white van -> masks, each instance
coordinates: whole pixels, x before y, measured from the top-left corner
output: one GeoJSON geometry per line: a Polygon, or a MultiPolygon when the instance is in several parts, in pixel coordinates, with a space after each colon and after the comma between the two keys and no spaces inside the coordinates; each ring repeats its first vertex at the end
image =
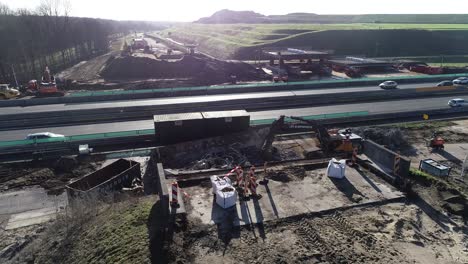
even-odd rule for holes
{"type": "Polygon", "coordinates": [[[452,107],[457,107],[468,106],[468,101],[467,103],[464,99],[458,98],[454,99],[451,99],[448,103],[449,106],[452,107]]]}

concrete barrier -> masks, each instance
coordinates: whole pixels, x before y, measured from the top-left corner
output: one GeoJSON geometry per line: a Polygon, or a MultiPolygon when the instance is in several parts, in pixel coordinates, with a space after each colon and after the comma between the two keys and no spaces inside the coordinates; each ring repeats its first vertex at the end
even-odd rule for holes
{"type": "Polygon", "coordinates": [[[399,154],[392,151],[370,140],[363,140],[363,153],[368,157],[375,163],[381,166],[385,167],[387,173],[392,174],[392,172],[395,176],[406,178],[408,176],[411,162],[408,158],[399,155],[399,154]],[[395,161],[397,156],[399,157],[399,168],[397,171],[396,175],[395,175],[394,170],[395,161]]]}
{"type": "Polygon", "coordinates": [[[289,107],[301,107],[340,104],[341,103],[372,102],[386,100],[390,100],[431,97],[453,95],[468,94],[468,89],[462,88],[458,88],[455,90],[429,91],[424,93],[419,92],[415,89],[409,89],[389,91],[388,90],[367,92],[363,94],[362,92],[354,92],[338,94],[325,94],[298,96],[290,96],[267,98],[261,98],[230,100],[211,102],[189,103],[181,104],[149,106],[138,106],[66,111],[51,111],[46,114],[40,113],[13,114],[8,116],[8,120],[0,120],[0,129],[25,128],[39,126],[61,125],[65,124],[70,125],[75,124],[148,119],[153,115],[159,114],[178,113],[198,111],[215,111],[244,109],[248,111],[258,111],[268,109],[279,109],[289,107]]]}
{"type": "MultiPolygon", "coordinates": [[[[142,99],[177,96],[185,96],[222,94],[279,91],[332,88],[339,88],[352,87],[366,85],[377,85],[387,79],[377,78],[375,79],[360,80],[353,79],[346,81],[339,80],[339,81],[295,82],[281,84],[273,83],[270,85],[261,85],[257,86],[245,85],[233,85],[232,88],[228,86],[196,87],[192,90],[187,90],[183,87],[177,88],[169,88],[150,90],[137,90],[133,93],[119,94],[94,95],[90,96],[71,96],[47,98],[20,99],[12,100],[6,100],[0,101],[0,107],[19,106],[26,106],[50,104],[80,103],[85,102],[94,102],[120,100],[142,99]]],[[[401,84],[408,83],[415,83],[433,81],[435,82],[452,78],[456,78],[457,75],[446,75],[450,77],[439,75],[437,76],[430,76],[414,78],[408,77],[394,78],[394,80],[401,84]]]]}
{"type": "Polygon", "coordinates": [[[168,191],[166,179],[162,163],[157,163],[155,164],[158,182],[157,183],[157,190],[159,197],[161,205],[161,215],[165,217],[169,215],[169,191],[168,191]]]}

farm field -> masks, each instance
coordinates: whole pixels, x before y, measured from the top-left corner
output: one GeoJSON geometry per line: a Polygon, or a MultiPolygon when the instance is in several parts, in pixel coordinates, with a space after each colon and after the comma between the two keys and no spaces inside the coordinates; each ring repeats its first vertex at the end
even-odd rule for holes
{"type": "Polygon", "coordinates": [[[217,57],[228,59],[246,59],[260,56],[259,50],[268,47],[303,47],[326,50],[334,50],[336,54],[361,54],[374,57],[381,56],[427,56],[437,54],[451,55],[468,53],[468,48],[462,44],[468,37],[468,24],[391,24],[369,23],[343,24],[196,24],[184,24],[165,30],[160,34],[185,42],[197,42],[201,51],[217,57]]]}

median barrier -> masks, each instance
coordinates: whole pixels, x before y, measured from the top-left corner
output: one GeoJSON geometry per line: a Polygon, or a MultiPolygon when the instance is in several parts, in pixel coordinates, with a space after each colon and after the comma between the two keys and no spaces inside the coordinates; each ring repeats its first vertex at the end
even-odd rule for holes
{"type": "MultiPolygon", "coordinates": [[[[52,104],[77,103],[120,100],[141,99],[176,96],[197,95],[204,95],[238,93],[297,90],[307,89],[338,88],[350,87],[364,85],[376,85],[390,78],[361,78],[359,79],[331,80],[305,81],[301,82],[275,83],[263,83],[239,85],[202,86],[196,87],[181,87],[171,88],[110,91],[79,92],[71,93],[64,97],[42,98],[7,100],[0,101],[0,107],[25,106],[52,104]]],[[[418,76],[405,76],[391,79],[401,84],[408,83],[416,83],[424,81],[438,81],[460,77],[468,75],[468,74],[448,74],[444,75],[418,76]]]]}
{"type": "MultiPolygon", "coordinates": [[[[49,152],[54,149],[64,155],[74,155],[78,154],[78,146],[82,144],[88,144],[93,147],[100,146],[105,146],[121,144],[133,144],[137,142],[148,141],[154,141],[154,129],[146,129],[148,130],[127,131],[82,135],[78,135],[67,137],[61,141],[57,140],[45,141],[40,143],[29,140],[24,140],[6,141],[0,142],[0,160],[10,160],[32,158],[34,153],[41,153],[41,151],[45,151],[49,152]]],[[[406,118],[422,117],[423,114],[439,117],[448,116],[459,113],[468,114],[468,108],[449,108],[447,109],[440,109],[425,111],[416,111],[395,113],[375,114],[370,114],[366,111],[338,113],[304,116],[305,119],[320,119],[322,124],[327,125],[343,125],[350,124],[355,125],[361,123],[371,123],[377,121],[402,121],[406,118]]],[[[269,126],[275,119],[275,118],[260,120],[251,120],[251,126],[269,126]]],[[[285,120],[293,122],[293,120],[285,120]]]]}
{"type": "Polygon", "coordinates": [[[148,119],[155,114],[181,113],[185,112],[202,111],[214,111],[244,109],[248,111],[257,111],[271,109],[280,109],[288,107],[306,107],[347,103],[366,102],[375,102],[385,100],[410,99],[429,97],[453,95],[468,94],[468,89],[459,87],[454,90],[441,90],[421,92],[416,89],[392,90],[386,90],[367,92],[364,94],[361,92],[355,92],[336,94],[302,95],[297,96],[295,95],[269,98],[252,98],[233,100],[224,100],[209,102],[201,102],[181,104],[163,105],[154,105],[108,108],[89,109],[64,111],[50,111],[46,114],[38,113],[12,114],[8,116],[8,120],[0,120],[0,129],[7,129],[68,124],[66,125],[104,122],[137,120],[148,119]]]}

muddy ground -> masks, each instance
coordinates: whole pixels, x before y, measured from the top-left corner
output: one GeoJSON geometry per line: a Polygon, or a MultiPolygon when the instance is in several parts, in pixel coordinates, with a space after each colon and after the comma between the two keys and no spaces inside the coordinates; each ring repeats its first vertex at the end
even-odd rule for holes
{"type": "Polygon", "coordinates": [[[102,162],[93,162],[81,161],[71,158],[65,158],[60,160],[44,162],[36,161],[22,163],[0,164],[0,190],[4,191],[31,186],[39,185],[52,194],[57,194],[62,192],[67,184],[72,180],[83,176],[93,172],[101,166],[102,162]]]}
{"type": "MultiPolygon", "coordinates": [[[[413,192],[404,204],[400,202],[383,205],[352,209],[324,215],[303,215],[287,219],[276,219],[260,225],[248,225],[241,228],[201,224],[198,218],[189,217],[186,222],[179,221],[168,254],[168,262],[173,263],[386,263],[468,263],[468,229],[466,220],[461,216],[467,209],[462,207],[462,214],[454,214],[450,206],[459,204],[450,186],[424,181],[413,181],[413,192]]],[[[0,190],[18,189],[29,185],[40,185],[53,191],[61,191],[68,181],[94,171],[101,166],[101,162],[92,163],[85,161],[69,162],[65,161],[60,164],[31,163],[18,165],[1,165],[0,170],[0,190]]],[[[450,121],[452,122],[415,125],[362,128],[361,132],[387,146],[402,152],[406,151],[416,162],[423,151],[425,139],[431,136],[434,129],[442,131],[447,142],[452,143],[468,142],[466,127],[468,121],[450,121]]],[[[1,232],[0,254],[12,255],[9,246],[20,251],[23,245],[29,244],[43,236],[45,224],[1,232]]],[[[270,180],[284,183],[299,183],[311,175],[303,169],[293,168],[286,168],[279,171],[269,171],[270,180]]],[[[194,168],[214,159],[204,153],[185,161],[185,168],[194,168]]],[[[256,157],[258,153],[247,152],[243,155],[238,155],[239,159],[256,157]]],[[[56,241],[51,241],[47,246],[58,251],[55,247],[62,243],[58,237],[56,241]]],[[[120,254],[125,254],[126,245],[136,243],[129,238],[120,249],[120,254]]],[[[66,245],[74,249],[74,241],[80,241],[80,235],[76,234],[73,240],[66,245]]],[[[140,221],[141,234],[146,234],[145,221],[140,221]]],[[[453,181],[452,186],[464,186],[464,183],[453,181]]],[[[149,253],[144,251],[131,254],[141,255],[149,253]]],[[[86,256],[88,248],[79,256],[86,256]]],[[[97,258],[90,263],[100,263],[97,258]]],[[[221,152],[215,156],[221,156],[227,153],[221,152]]],[[[114,256],[106,251],[105,256],[114,256]]],[[[6,221],[0,215],[0,222],[6,221]]],[[[111,232],[120,232],[117,228],[111,232]]],[[[454,166],[455,170],[461,169],[454,166]]]]}
{"type": "MultiPolygon", "coordinates": [[[[192,56],[185,56],[181,55],[179,59],[165,60],[158,59],[152,54],[146,54],[136,50],[131,56],[120,56],[120,49],[124,39],[119,39],[114,41],[110,52],[87,61],[83,61],[70,68],[63,71],[57,75],[60,79],[69,80],[66,90],[104,90],[127,89],[149,89],[179,87],[185,87],[231,83],[231,75],[237,76],[237,81],[246,82],[259,81],[270,79],[262,71],[258,71],[254,66],[238,61],[226,61],[208,57],[202,54],[196,54],[192,56]]],[[[151,39],[147,39],[156,49],[152,51],[156,53],[163,51],[165,46],[161,43],[156,43],[151,39]]]]}

